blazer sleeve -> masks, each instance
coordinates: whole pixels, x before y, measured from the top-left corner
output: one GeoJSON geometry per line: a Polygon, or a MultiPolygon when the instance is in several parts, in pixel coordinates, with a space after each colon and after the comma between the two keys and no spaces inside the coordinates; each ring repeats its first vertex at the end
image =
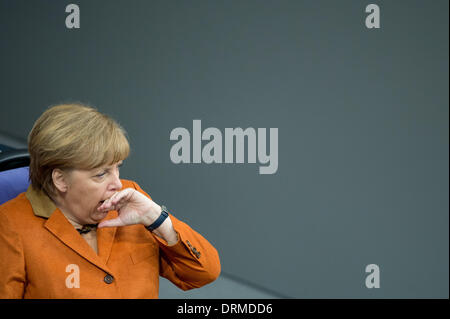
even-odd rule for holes
{"type": "MultiPolygon", "coordinates": [[[[154,236],[160,247],[160,276],[169,280],[178,287],[183,290],[187,290],[200,287],[212,282],[219,277],[221,270],[220,260],[217,250],[201,235],[185,223],[169,213],[174,229],[178,234],[178,243],[168,247],[167,242],[155,235],[154,236]]],[[[151,197],[144,191],[140,187],[137,183],[133,182],[134,188],[151,199],[151,197]]]]}
{"type": "Polygon", "coordinates": [[[7,216],[7,211],[4,211],[0,206],[0,299],[16,299],[23,298],[26,282],[26,278],[25,263],[21,238],[17,232],[15,232],[13,226],[7,216]]]}

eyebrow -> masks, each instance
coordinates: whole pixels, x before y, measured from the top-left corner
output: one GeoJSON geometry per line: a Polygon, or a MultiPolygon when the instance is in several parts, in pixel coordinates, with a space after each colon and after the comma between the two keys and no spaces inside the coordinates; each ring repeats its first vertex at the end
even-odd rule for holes
{"type": "MultiPolygon", "coordinates": [[[[111,169],[114,165],[110,165],[108,166],[102,166],[96,169],[97,170],[107,170],[111,169]]],[[[120,162],[118,162],[118,166],[119,166],[123,165],[124,161],[123,160],[120,162]]]]}
{"type": "MultiPolygon", "coordinates": [[[[124,161],[123,160],[119,162],[116,164],[119,166],[123,165],[124,161]]],[[[109,166],[105,167],[108,169],[109,169],[113,167],[115,165],[111,165],[109,166]]]]}

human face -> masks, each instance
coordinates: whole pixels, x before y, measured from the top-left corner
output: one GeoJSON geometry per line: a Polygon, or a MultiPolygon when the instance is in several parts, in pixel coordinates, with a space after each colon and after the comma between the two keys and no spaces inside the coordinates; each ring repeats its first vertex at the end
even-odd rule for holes
{"type": "Polygon", "coordinates": [[[97,169],[87,170],[83,170],[73,169],[69,174],[67,189],[62,199],[61,204],[63,211],[66,217],[79,224],[89,224],[98,223],[106,216],[108,212],[100,212],[96,209],[102,204],[104,200],[108,199],[115,193],[122,189],[122,185],[119,176],[120,166],[124,163],[121,161],[112,165],[103,166],[97,169]]]}

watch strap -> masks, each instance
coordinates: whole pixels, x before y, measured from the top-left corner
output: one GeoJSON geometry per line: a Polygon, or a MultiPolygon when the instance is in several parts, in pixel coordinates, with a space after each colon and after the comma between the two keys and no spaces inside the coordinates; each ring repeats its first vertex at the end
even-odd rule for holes
{"type": "Polygon", "coordinates": [[[166,207],[163,205],[161,205],[162,210],[160,215],[151,225],[144,227],[150,231],[152,231],[159,227],[165,220],[168,216],[169,214],[166,207]]]}

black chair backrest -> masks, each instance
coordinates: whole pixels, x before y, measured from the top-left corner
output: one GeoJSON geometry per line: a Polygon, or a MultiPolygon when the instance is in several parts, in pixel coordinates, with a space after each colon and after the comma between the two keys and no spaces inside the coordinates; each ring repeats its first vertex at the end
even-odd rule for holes
{"type": "Polygon", "coordinates": [[[29,166],[30,160],[29,154],[27,149],[11,149],[0,153],[0,171],[3,171],[20,167],[29,166]]]}

